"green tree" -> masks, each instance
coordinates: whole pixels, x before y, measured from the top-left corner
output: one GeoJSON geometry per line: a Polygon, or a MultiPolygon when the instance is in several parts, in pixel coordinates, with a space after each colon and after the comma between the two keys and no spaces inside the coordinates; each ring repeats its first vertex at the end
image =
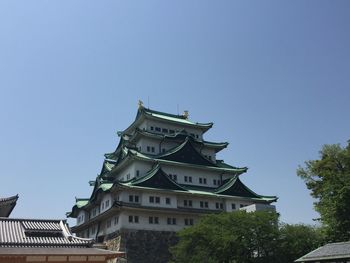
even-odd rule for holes
{"type": "Polygon", "coordinates": [[[323,242],[323,237],[320,229],[312,226],[300,224],[293,225],[289,224],[282,224],[280,228],[280,234],[278,248],[278,254],[279,262],[290,262],[290,263],[320,246],[323,242]]]}
{"type": "Polygon", "coordinates": [[[339,145],[324,145],[320,153],[320,160],[312,160],[305,162],[305,167],[299,167],[296,174],[304,180],[308,189],[311,190],[311,196],[316,198],[315,204],[315,209],[320,215],[320,220],[324,228],[328,241],[346,241],[350,240],[350,155],[350,140],[347,146],[343,148],[339,145]]]}
{"type": "Polygon", "coordinates": [[[273,212],[263,212],[247,213],[244,211],[240,211],[233,213],[225,213],[217,215],[210,215],[203,218],[199,223],[192,227],[184,229],[178,233],[180,240],[178,244],[171,249],[173,256],[174,262],[213,263],[211,262],[234,263],[259,263],[276,262],[276,251],[278,243],[279,232],[278,227],[278,215],[273,212]]]}

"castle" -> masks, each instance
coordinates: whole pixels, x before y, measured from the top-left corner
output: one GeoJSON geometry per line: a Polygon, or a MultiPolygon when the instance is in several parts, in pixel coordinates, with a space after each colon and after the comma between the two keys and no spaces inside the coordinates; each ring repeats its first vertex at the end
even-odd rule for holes
{"type": "Polygon", "coordinates": [[[99,242],[106,242],[112,245],[114,250],[125,250],[129,256],[128,262],[138,262],[137,258],[129,254],[139,246],[146,246],[145,252],[140,252],[139,258],[143,258],[142,262],[163,262],[168,255],[158,256],[164,259],[156,261],[149,252],[156,246],[155,241],[166,249],[167,245],[175,242],[176,238],[174,233],[197,222],[201,216],[211,213],[232,212],[241,209],[252,211],[264,209],[276,209],[271,203],[277,200],[277,196],[265,196],[257,194],[247,187],[240,179],[240,175],[248,171],[246,167],[236,167],[216,158],[216,154],[228,146],[228,142],[213,142],[204,140],[204,134],[212,127],[214,123],[201,123],[190,121],[188,111],[181,115],[176,115],[157,111],[145,108],[140,100],[136,118],[124,131],[118,133],[120,140],[115,152],[105,154],[101,171],[96,180],[89,182],[93,189],[90,198],[77,198],[71,212],[67,213],[68,217],[76,218],[76,225],[71,229],[78,237],[92,238],[99,242]]]}

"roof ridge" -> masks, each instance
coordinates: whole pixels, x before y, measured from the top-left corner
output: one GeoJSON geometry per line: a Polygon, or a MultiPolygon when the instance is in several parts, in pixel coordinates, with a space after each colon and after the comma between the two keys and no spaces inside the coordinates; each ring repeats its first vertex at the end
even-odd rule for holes
{"type": "Polygon", "coordinates": [[[148,108],[143,107],[143,108],[140,109],[140,111],[150,112],[153,113],[162,115],[166,116],[171,117],[182,119],[186,119],[186,117],[184,115],[174,114],[164,112],[155,110],[148,108]]]}
{"type": "Polygon", "coordinates": [[[48,222],[46,221],[55,222],[61,222],[61,221],[65,222],[68,220],[64,219],[41,219],[25,218],[12,218],[4,217],[0,217],[0,221],[23,221],[40,222],[48,222]]]}

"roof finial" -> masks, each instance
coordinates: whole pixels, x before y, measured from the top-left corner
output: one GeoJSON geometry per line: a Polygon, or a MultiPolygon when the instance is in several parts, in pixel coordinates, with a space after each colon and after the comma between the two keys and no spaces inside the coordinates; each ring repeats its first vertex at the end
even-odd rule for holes
{"type": "Polygon", "coordinates": [[[184,110],[183,116],[187,119],[188,119],[189,115],[189,111],[188,110],[184,110]]]}
{"type": "Polygon", "coordinates": [[[141,109],[145,106],[143,106],[143,103],[140,99],[138,102],[138,106],[140,110],[141,109]]]}

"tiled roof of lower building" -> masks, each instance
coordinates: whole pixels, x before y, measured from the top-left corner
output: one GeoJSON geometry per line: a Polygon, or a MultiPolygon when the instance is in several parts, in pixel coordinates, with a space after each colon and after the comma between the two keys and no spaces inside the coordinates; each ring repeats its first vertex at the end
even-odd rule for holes
{"type": "Polygon", "coordinates": [[[66,223],[64,220],[53,220],[31,219],[20,219],[0,218],[0,247],[72,247],[92,247],[93,241],[89,239],[83,239],[72,236],[66,223]]]}
{"type": "Polygon", "coordinates": [[[311,252],[296,260],[295,262],[317,262],[321,261],[328,260],[327,262],[343,259],[350,259],[350,241],[348,242],[330,243],[318,248],[315,250],[311,252]]]}

